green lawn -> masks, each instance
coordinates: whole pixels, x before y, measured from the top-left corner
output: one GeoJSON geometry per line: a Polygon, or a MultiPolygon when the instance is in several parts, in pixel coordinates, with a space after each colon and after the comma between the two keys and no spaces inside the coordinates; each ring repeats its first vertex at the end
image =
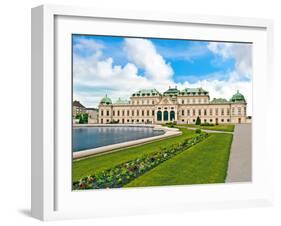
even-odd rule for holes
{"type": "Polygon", "coordinates": [[[223,131],[229,132],[233,132],[235,127],[235,125],[231,124],[222,124],[211,126],[202,126],[191,124],[181,124],[178,126],[185,126],[194,128],[198,128],[210,130],[223,131]]]}
{"type": "Polygon", "coordinates": [[[228,162],[232,140],[232,134],[210,134],[208,138],[200,143],[165,162],[126,185],[126,187],[136,187],[151,186],[170,185],[197,184],[216,183],[223,183],[226,177],[228,162]]]}
{"type": "Polygon", "coordinates": [[[157,141],[139,146],[129,148],[115,152],[105,154],[91,157],[86,159],[75,161],[73,162],[73,166],[72,173],[73,181],[78,181],[79,179],[93,174],[115,166],[124,162],[140,157],[144,154],[158,151],[162,147],[170,146],[173,144],[178,143],[182,141],[187,138],[195,135],[195,131],[189,130],[185,128],[180,128],[182,135],[175,137],[170,138],[163,140],[157,141]]]}

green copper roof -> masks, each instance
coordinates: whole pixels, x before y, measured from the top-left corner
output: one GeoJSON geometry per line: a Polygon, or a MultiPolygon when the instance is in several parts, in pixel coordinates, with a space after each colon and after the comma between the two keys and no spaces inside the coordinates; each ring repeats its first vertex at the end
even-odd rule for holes
{"type": "Polygon", "coordinates": [[[128,100],[123,100],[119,97],[117,101],[116,100],[115,104],[120,104],[120,105],[124,104],[128,104],[129,103],[128,100]]]}
{"type": "Polygon", "coordinates": [[[217,103],[219,104],[222,103],[220,104],[225,103],[229,103],[226,99],[222,98],[215,98],[210,102],[213,103],[217,103]]]}
{"type": "Polygon", "coordinates": [[[112,104],[112,102],[110,98],[108,97],[107,96],[107,95],[101,99],[100,104],[112,104]]]}
{"type": "Polygon", "coordinates": [[[233,95],[231,99],[229,100],[232,102],[246,102],[245,98],[244,97],[241,93],[240,94],[238,89],[237,92],[237,93],[233,95]]]}
{"type": "Polygon", "coordinates": [[[169,87],[169,89],[163,93],[165,97],[166,96],[175,96],[179,95],[180,91],[176,88],[178,87],[173,88],[169,87]]]}
{"type": "Polygon", "coordinates": [[[160,92],[155,89],[141,89],[143,90],[139,90],[138,92],[132,94],[132,96],[154,96],[161,95],[160,92]]]}
{"type": "Polygon", "coordinates": [[[201,88],[185,88],[181,93],[185,95],[208,95],[208,91],[205,90],[200,87],[201,88]]]}

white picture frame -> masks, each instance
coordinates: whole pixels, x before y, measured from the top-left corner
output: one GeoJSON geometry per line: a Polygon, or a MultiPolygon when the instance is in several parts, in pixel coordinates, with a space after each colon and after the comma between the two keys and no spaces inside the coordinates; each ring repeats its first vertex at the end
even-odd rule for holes
{"type": "MultiPolygon", "coordinates": [[[[272,69],[273,55],[273,24],[272,20],[234,17],[208,16],[173,14],[155,14],[151,12],[134,12],[85,8],[66,6],[44,5],[32,9],[32,187],[32,195],[31,210],[32,216],[42,220],[49,220],[137,214],[193,210],[200,209],[246,207],[271,205],[273,200],[272,169],[273,160],[269,142],[266,122],[269,117],[269,107],[272,103],[270,99],[265,102],[264,92],[257,92],[262,89],[270,95],[271,91],[270,86],[274,81],[272,69]],[[66,184],[70,184],[69,159],[70,154],[67,149],[70,145],[68,141],[71,125],[71,117],[62,118],[60,114],[67,114],[68,110],[61,109],[59,103],[64,100],[71,106],[69,95],[70,87],[61,85],[64,81],[67,85],[71,80],[69,74],[72,69],[68,67],[69,61],[70,45],[66,40],[63,47],[67,48],[65,57],[66,61],[60,59],[61,53],[59,45],[63,45],[60,40],[75,32],[76,27],[80,32],[87,32],[87,23],[93,23],[98,26],[91,26],[100,29],[104,26],[99,26],[104,21],[109,24],[105,26],[113,30],[103,30],[103,34],[107,32],[122,35],[128,35],[124,28],[138,23],[142,29],[130,29],[131,35],[148,36],[155,26],[168,27],[179,26],[191,26],[195,28],[206,29],[214,27],[220,29],[221,33],[216,33],[210,29],[209,37],[204,36],[206,40],[238,40],[245,41],[247,38],[257,46],[257,51],[252,54],[255,60],[253,67],[255,75],[253,81],[254,90],[253,107],[253,182],[244,184],[222,184],[187,186],[178,186],[107,190],[91,192],[72,192],[66,184]],[[239,29],[246,32],[237,33],[235,37],[231,37],[231,29],[239,29]],[[66,141],[59,140],[65,131],[66,141]],[[113,23],[119,23],[117,31],[113,23]],[[89,200],[90,204],[85,204],[85,199],[89,200]],[[261,130],[265,132],[262,140],[261,130]],[[84,203],[82,209],[78,202],[84,203]],[[95,206],[91,204],[94,199],[95,206]],[[255,36],[254,41],[250,39],[255,36]]],[[[202,34],[193,35],[193,38],[202,39],[202,34]]]]}

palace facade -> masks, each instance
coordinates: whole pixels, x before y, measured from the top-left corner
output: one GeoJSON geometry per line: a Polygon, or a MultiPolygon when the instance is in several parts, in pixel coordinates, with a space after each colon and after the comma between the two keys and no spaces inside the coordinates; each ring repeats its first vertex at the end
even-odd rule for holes
{"type": "Polygon", "coordinates": [[[237,91],[230,100],[228,100],[221,98],[210,100],[209,92],[201,88],[187,88],[181,91],[176,88],[170,88],[162,94],[155,89],[144,89],[132,94],[129,100],[123,100],[119,98],[114,104],[107,95],[100,101],[99,108],[98,123],[103,124],[112,123],[131,124],[138,123],[161,124],[169,122],[176,122],[179,124],[195,124],[197,117],[201,118],[201,123],[217,123],[221,124],[226,123],[246,123],[247,115],[247,104],[243,95],[237,91]]]}

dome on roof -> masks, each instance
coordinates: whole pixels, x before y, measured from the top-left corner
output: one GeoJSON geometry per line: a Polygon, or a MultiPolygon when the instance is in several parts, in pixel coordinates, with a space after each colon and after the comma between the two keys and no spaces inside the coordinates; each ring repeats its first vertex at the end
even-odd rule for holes
{"type": "Polygon", "coordinates": [[[101,99],[100,104],[112,104],[112,102],[110,98],[108,97],[107,96],[107,95],[101,99]]]}
{"type": "Polygon", "coordinates": [[[232,102],[246,102],[245,98],[237,89],[237,93],[233,95],[231,99],[229,100],[232,102]]]}

